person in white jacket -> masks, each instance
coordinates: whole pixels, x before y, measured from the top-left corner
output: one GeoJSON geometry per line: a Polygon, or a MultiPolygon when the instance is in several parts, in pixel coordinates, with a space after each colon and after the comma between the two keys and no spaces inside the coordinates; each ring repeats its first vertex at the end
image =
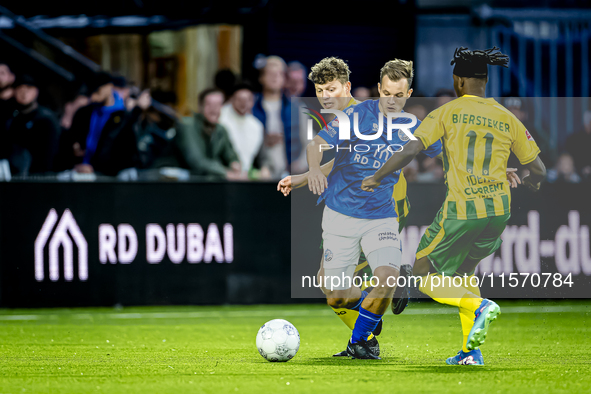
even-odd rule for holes
{"type": "Polygon", "coordinates": [[[240,84],[235,87],[228,103],[222,108],[219,123],[223,125],[227,130],[233,146],[240,160],[242,171],[247,172],[252,168],[254,161],[262,146],[264,134],[264,126],[257,118],[252,115],[251,111],[254,104],[254,95],[251,87],[247,84],[240,84]]]}

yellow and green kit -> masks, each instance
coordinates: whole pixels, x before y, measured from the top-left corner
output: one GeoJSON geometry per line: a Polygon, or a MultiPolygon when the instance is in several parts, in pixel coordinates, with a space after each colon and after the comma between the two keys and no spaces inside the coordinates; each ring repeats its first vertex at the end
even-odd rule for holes
{"type": "Polygon", "coordinates": [[[502,243],[500,237],[510,216],[511,197],[506,174],[509,155],[512,150],[523,165],[534,161],[541,151],[523,124],[510,112],[492,98],[465,95],[435,110],[428,115],[414,134],[426,147],[441,139],[443,146],[443,160],[446,184],[448,188],[446,198],[434,221],[422,237],[416,255],[417,259],[427,256],[438,273],[449,275],[471,273],[475,263],[496,251],[502,243]]]}

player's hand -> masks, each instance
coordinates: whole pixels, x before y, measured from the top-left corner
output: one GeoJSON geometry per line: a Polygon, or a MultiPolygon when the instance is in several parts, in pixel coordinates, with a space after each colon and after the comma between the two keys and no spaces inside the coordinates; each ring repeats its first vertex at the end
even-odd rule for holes
{"type": "Polygon", "coordinates": [[[279,182],[277,186],[277,190],[280,192],[285,196],[289,195],[293,187],[292,184],[291,176],[288,176],[279,181],[279,182]]]}
{"type": "Polygon", "coordinates": [[[526,175],[523,179],[523,184],[525,185],[531,190],[535,192],[536,192],[539,190],[541,182],[536,183],[532,182],[531,179],[530,175],[526,175]]]}
{"type": "Polygon", "coordinates": [[[361,185],[361,189],[365,191],[373,192],[375,188],[377,188],[382,183],[375,179],[373,175],[367,177],[363,180],[361,185]]]}
{"type": "Polygon", "coordinates": [[[507,168],[507,180],[509,181],[511,189],[512,188],[517,188],[518,184],[522,184],[521,180],[517,174],[517,169],[515,168],[507,168]]]}
{"type": "Polygon", "coordinates": [[[325,175],[321,171],[318,167],[309,171],[308,180],[308,184],[309,190],[313,192],[314,194],[321,195],[325,190],[328,186],[327,180],[325,175]]]}

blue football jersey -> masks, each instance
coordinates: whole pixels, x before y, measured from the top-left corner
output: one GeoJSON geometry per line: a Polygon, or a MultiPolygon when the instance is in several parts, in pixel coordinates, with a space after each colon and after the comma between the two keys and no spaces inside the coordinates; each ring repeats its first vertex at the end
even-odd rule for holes
{"type": "MultiPolygon", "coordinates": [[[[368,100],[356,105],[346,108],[344,112],[349,118],[351,129],[351,137],[348,141],[339,139],[339,122],[337,117],[317,134],[337,150],[332,171],[328,177],[328,187],[318,200],[319,204],[323,199],[327,206],[335,211],[348,216],[366,219],[377,219],[393,217],[397,216],[392,200],[393,189],[399,178],[400,171],[390,174],[383,179],[379,187],[372,192],[366,192],[361,189],[361,183],[364,178],[375,173],[396,151],[400,151],[410,138],[399,129],[392,130],[392,140],[387,140],[387,118],[379,111],[379,100],[368,100]],[[381,121],[382,135],[376,140],[362,140],[353,132],[355,112],[358,116],[358,129],[361,135],[374,135],[378,132],[381,121]]],[[[441,153],[442,143],[438,141],[422,152],[430,157],[434,157],[441,153]]],[[[392,120],[392,124],[411,124],[411,119],[405,118],[397,118],[392,120]]],[[[414,134],[421,121],[417,120],[417,124],[409,130],[414,134]]]]}

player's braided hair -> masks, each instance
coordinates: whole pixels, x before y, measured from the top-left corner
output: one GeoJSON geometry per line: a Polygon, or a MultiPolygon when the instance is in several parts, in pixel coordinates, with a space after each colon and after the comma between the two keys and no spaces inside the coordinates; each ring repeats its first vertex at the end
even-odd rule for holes
{"type": "Polygon", "coordinates": [[[318,63],[312,67],[308,77],[309,80],[316,84],[323,85],[338,79],[342,84],[346,84],[349,80],[350,71],[348,65],[344,60],[334,57],[328,57],[323,59],[318,63]]]}
{"type": "Polygon", "coordinates": [[[453,59],[451,61],[450,65],[455,65],[453,73],[459,77],[485,78],[488,72],[487,65],[500,66],[508,68],[509,56],[500,52],[500,48],[494,46],[493,48],[482,50],[475,50],[471,51],[464,47],[456,48],[453,59]]]}

